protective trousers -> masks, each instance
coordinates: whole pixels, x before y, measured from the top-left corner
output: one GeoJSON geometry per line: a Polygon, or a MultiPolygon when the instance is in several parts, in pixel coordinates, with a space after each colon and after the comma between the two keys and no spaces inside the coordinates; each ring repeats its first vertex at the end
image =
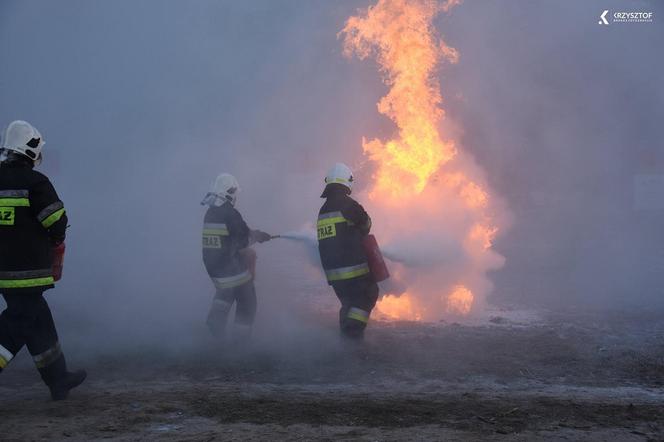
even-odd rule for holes
{"type": "Polygon", "coordinates": [[[231,288],[217,289],[207,320],[208,327],[214,336],[220,337],[224,335],[228,319],[229,313],[234,303],[236,303],[235,321],[236,337],[240,338],[249,337],[256,313],[257,303],[256,294],[253,280],[239,286],[231,288]]]}
{"type": "Polygon", "coordinates": [[[0,316],[0,371],[5,368],[11,359],[26,345],[38,369],[43,380],[47,385],[51,386],[66,375],[66,363],[59,344],[56,330],[49,306],[43,296],[41,288],[11,293],[3,293],[7,307],[0,316]]]}
{"type": "Polygon", "coordinates": [[[378,286],[370,274],[357,278],[334,282],[332,285],[337,296],[341,303],[341,308],[339,314],[340,328],[342,336],[353,339],[362,339],[369,319],[370,314],[376,303],[378,298],[379,290],[378,286]]]}

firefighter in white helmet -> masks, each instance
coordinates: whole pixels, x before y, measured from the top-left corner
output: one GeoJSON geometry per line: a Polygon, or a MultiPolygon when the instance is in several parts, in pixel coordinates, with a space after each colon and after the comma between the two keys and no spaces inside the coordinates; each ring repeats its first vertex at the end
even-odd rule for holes
{"type": "Polygon", "coordinates": [[[249,246],[255,242],[261,243],[272,239],[271,235],[259,230],[250,230],[235,206],[240,188],[234,176],[223,172],[215,180],[201,204],[208,206],[204,219],[202,242],[204,265],[216,289],[216,293],[206,323],[215,337],[224,337],[229,312],[233,304],[236,303],[235,325],[236,337],[241,339],[249,336],[254,321],[257,303],[255,289],[253,280],[256,256],[254,251],[249,246]]]}
{"type": "Polygon", "coordinates": [[[370,314],[376,303],[379,291],[378,286],[370,272],[367,257],[361,242],[371,229],[371,219],[362,206],[350,197],[354,181],[351,169],[343,163],[336,163],[328,172],[325,179],[325,188],[321,197],[327,199],[319,211],[317,226],[317,234],[321,261],[328,282],[333,288],[341,304],[339,316],[342,336],[353,339],[362,339],[370,314]]]}
{"type": "Polygon", "coordinates": [[[53,249],[64,241],[68,221],[64,206],[48,178],[32,169],[41,162],[44,140],[40,133],[30,123],[18,120],[9,124],[5,131],[0,151],[0,291],[8,306],[0,316],[0,372],[25,345],[32,356],[43,380],[50,388],[52,399],[57,400],[65,399],[71,389],[82,383],[87,375],[84,371],[69,372],[61,349],[52,315],[43,293],[54,286],[53,267],[54,254],[53,249]]]}

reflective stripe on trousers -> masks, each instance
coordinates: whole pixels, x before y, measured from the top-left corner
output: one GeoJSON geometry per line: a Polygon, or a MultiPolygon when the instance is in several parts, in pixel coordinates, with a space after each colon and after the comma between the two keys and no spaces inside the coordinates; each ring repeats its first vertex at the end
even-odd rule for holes
{"type": "Polygon", "coordinates": [[[251,281],[252,277],[248,270],[246,270],[239,274],[227,277],[213,277],[211,278],[214,284],[217,289],[224,289],[233,288],[244,284],[251,281]]]}
{"type": "Polygon", "coordinates": [[[328,281],[337,281],[350,279],[369,274],[370,271],[367,263],[362,263],[362,264],[334,269],[326,269],[325,272],[328,281]]]}
{"type": "Polygon", "coordinates": [[[57,341],[53,347],[37,355],[33,355],[33,359],[38,369],[39,368],[44,368],[50,365],[56,361],[62,354],[60,345],[57,341]]]}
{"type": "Polygon", "coordinates": [[[48,269],[21,271],[10,271],[0,272],[0,288],[27,288],[51,285],[55,282],[52,275],[52,269],[48,269]]]}
{"type": "Polygon", "coordinates": [[[13,359],[14,355],[7,349],[1,345],[0,346],[0,369],[4,369],[11,360],[13,359]]]}
{"type": "Polygon", "coordinates": [[[347,317],[347,318],[356,320],[364,323],[368,323],[370,313],[364,310],[355,307],[351,307],[348,312],[347,317]]]}

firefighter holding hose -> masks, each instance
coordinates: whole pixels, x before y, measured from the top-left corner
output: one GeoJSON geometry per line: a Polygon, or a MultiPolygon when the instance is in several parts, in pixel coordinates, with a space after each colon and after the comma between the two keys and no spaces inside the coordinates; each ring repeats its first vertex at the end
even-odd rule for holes
{"type": "Polygon", "coordinates": [[[207,318],[208,327],[215,337],[224,337],[228,316],[232,306],[236,302],[235,325],[235,339],[242,340],[250,336],[256,312],[257,302],[253,279],[255,270],[256,254],[249,246],[256,242],[262,243],[271,239],[272,236],[259,230],[250,229],[235,206],[240,189],[237,180],[230,174],[222,173],[215,180],[201,204],[208,207],[204,219],[202,243],[203,251],[203,260],[207,271],[216,289],[216,293],[207,318]]]}
{"type": "Polygon", "coordinates": [[[43,293],[54,286],[54,248],[64,245],[67,218],[64,207],[48,178],[32,169],[41,163],[44,140],[36,128],[24,121],[14,121],[5,129],[0,155],[0,290],[8,306],[0,316],[0,370],[1,372],[25,344],[33,358],[43,380],[49,388],[53,400],[65,399],[71,389],[81,384],[87,375],[84,371],[69,372],[61,349],[52,315],[43,293]]]}
{"type": "Polygon", "coordinates": [[[339,317],[342,336],[352,339],[361,340],[368,322],[370,314],[378,299],[379,289],[374,276],[371,272],[363,243],[371,229],[371,219],[362,206],[349,196],[352,190],[353,178],[351,169],[343,163],[337,163],[329,171],[325,179],[326,185],[321,197],[327,199],[319,211],[317,226],[317,233],[320,257],[328,282],[333,288],[341,303],[339,317]]]}

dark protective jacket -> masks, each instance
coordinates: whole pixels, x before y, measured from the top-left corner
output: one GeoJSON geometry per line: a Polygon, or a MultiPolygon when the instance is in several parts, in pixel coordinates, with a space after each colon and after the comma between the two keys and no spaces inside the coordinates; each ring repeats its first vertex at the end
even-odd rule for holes
{"type": "Polygon", "coordinates": [[[32,162],[28,159],[14,157],[0,163],[0,292],[39,288],[46,289],[53,287],[53,246],[64,241],[67,224],[67,218],[64,207],[48,178],[33,169],[32,162]]]}
{"type": "Polygon", "coordinates": [[[250,230],[239,212],[228,201],[221,206],[210,206],[205,214],[202,240],[203,254],[203,260],[207,271],[218,289],[223,289],[237,287],[251,280],[251,276],[245,264],[240,258],[239,251],[249,246],[250,230]]]}
{"type": "Polygon", "coordinates": [[[362,206],[348,195],[349,191],[345,186],[338,184],[328,184],[322,196],[327,200],[320,209],[317,225],[317,230],[320,258],[327,277],[328,283],[356,278],[369,274],[369,269],[366,254],[362,246],[362,239],[369,233],[371,226],[371,219],[362,206]]]}

